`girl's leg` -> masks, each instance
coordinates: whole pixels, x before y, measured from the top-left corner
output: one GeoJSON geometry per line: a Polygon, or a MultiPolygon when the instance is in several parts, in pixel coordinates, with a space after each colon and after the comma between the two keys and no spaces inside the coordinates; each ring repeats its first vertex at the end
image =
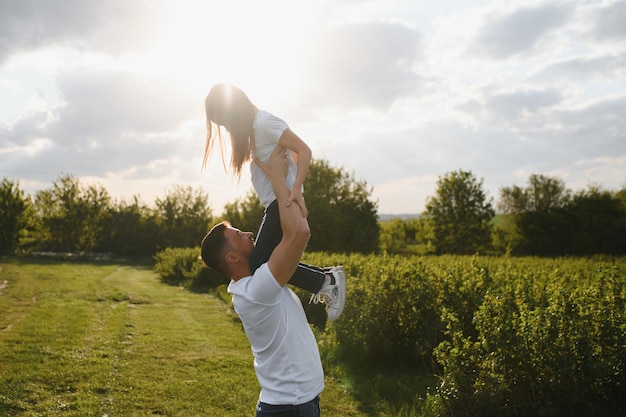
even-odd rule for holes
{"type": "Polygon", "coordinates": [[[264,215],[255,239],[255,245],[250,260],[250,268],[253,273],[264,263],[268,261],[271,254],[282,238],[282,231],[279,218],[277,201],[275,199],[265,211],[264,215]]]}
{"type": "MultiPolygon", "coordinates": [[[[271,254],[282,238],[282,231],[280,223],[278,204],[275,199],[266,210],[255,241],[255,246],[250,261],[251,272],[253,272],[260,267],[263,263],[268,261],[271,254]]],[[[323,286],[326,278],[324,271],[318,267],[300,263],[289,282],[289,284],[313,293],[318,293],[323,286]]]]}

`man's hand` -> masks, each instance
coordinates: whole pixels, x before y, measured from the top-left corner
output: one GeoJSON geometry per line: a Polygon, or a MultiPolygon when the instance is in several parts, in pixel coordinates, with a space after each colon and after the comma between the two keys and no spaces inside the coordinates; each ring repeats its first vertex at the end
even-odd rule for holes
{"type": "Polygon", "coordinates": [[[294,187],[291,192],[287,201],[287,206],[290,206],[292,202],[295,202],[299,207],[302,213],[303,217],[308,217],[308,211],[302,194],[300,189],[294,187]]]}
{"type": "Polygon", "coordinates": [[[265,172],[272,183],[278,203],[281,227],[283,234],[280,242],[273,251],[268,261],[268,266],[277,282],[282,286],[286,285],[296,269],[299,263],[310,236],[310,229],[306,219],[303,215],[299,205],[287,205],[290,192],[285,179],[289,164],[289,159],[283,146],[277,146],[265,164],[255,158],[254,162],[265,172]]]}
{"type": "Polygon", "coordinates": [[[272,182],[276,179],[285,178],[288,170],[289,164],[288,156],[284,147],[277,145],[271,155],[267,163],[263,163],[257,158],[254,159],[254,163],[258,165],[272,182]]]}

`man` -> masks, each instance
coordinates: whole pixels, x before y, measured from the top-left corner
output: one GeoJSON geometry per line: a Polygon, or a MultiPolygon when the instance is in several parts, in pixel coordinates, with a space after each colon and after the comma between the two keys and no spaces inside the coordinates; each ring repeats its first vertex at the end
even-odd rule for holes
{"type": "Polygon", "coordinates": [[[324,387],[324,376],[318,347],[299,298],[286,285],[296,269],[306,247],[310,234],[308,223],[297,204],[286,205],[290,192],[285,179],[288,161],[285,155],[285,149],[279,146],[274,151],[266,165],[255,159],[270,179],[278,201],[280,218],[283,234],[281,241],[272,253],[268,261],[251,274],[249,261],[254,245],[251,232],[242,232],[225,221],[214,226],[202,241],[201,258],[206,265],[232,278],[227,290],[232,296],[234,308],[240,318],[254,354],[254,366],[261,390],[256,412],[256,417],[277,416],[297,416],[320,417],[319,396],[324,387]]]}

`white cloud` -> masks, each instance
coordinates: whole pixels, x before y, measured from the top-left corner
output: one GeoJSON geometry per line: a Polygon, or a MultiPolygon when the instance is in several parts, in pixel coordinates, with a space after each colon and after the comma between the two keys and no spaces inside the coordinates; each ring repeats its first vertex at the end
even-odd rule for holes
{"type": "Polygon", "coordinates": [[[553,89],[524,89],[520,90],[491,92],[493,91],[486,91],[479,97],[459,106],[460,110],[467,111],[475,116],[482,115],[485,123],[495,123],[518,130],[520,129],[525,130],[524,127],[518,127],[519,123],[525,125],[526,129],[535,124],[537,117],[543,110],[556,106],[562,102],[563,98],[561,91],[553,89]]]}
{"type": "Polygon", "coordinates": [[[197,101],[198,97],[191,94],[170,81],[122,71],[112,71],[87,68],[78,68],[59,76],[57,82],[64,105],[57,109],[57,121],[51,129],[57,141],[61,143],[83,143],[91,140],[113,142],[124,141],[129,133],[140,132],[145,135],[157,132],[166,132],[177,129],[196,111],[201,108],[197,101]]]}
{"type": "Polygon", "coordinates": [[[595,39],[601,41],[626,41],[626,25],[623,23],[626,22],[626,1],[620,0],[607,2],[607,4],[597,8],[591,8],[589,16],[586,16],[590,25],[589,35],[595,39]]]}
{"type": "Polygon", "coordinates": [[[540,66],[528,77],[528,81],[555,84],[587,82],[593,79],[622,79],[626,74],[626,54],[619,55],[603,55],[581,56],[568,57],[557,61],[548,62],[546,65],[540,66]]]}
{"type": "Polygon", "coordinates": [[[144,46],[150,42],[151,34],[157,30],[164,17],[159,15],[160,9],[151,6],[150,0],[138,0],[130,2],[122,0],[101,0],[94,3],[80,0],[4,0],[0,5],[0,63],[16,53],[23,53],[60,44],[87,51],[93,48],[103,51],[117,54],[144,46]]]}
{"type": "Polygon", "coordinates": [[[512,9],[500,9],[483,16],[483,22],[477,33],[472,49],[483,53],[492,58],[501,59],[534,50],[540,44],[549,40],[551,35],[567,22],[572,11],[571,6],[563,3],[546,2],[538,5],[516,7],[512,9]]]}
{"type": "Polygon", "coordinates": [[[310,97],[312,105],[322,106],[337,105],[346,108],[366,106],[385,110],[397,99],[413,95],[419,91],[423,79],[414,70],[415,61],[419,58],[420,36],[415,30],[403,24],[374,21],[363,23],[335,26],[321,33],[314,45],[308,60],[305,79],[310,80],[304,92],[310,97]]]}
{"type": "Polygon", "coordinates": [[[212,83],[224,80],[240,84],[259,105],[283,118],[312,147],[314,155],[347,170],[373,187],[381,212],[422,212],[426,198],[434,193],[437,177],[459,169],[473,171],[497,200],[499,187],[525,183],[530,174],[560,175],[570,188],[585,187],[590,181],[616,188],[625,183],[626,127],[623,115],[626,104],[626,27],[623,23],[626,1],[445,1],[429,4],[406,1],[313,1],[301,6],[282,0],[249,3],[245,0],[224,3],[162,0],[84,2],[80,1],[8,0],[0,3],[0,164],[3,176],[18,180],[30,192],[47,187],[63,172],[103,184],[115,196],[139,195],[149,203],[174,183],[205,188],[216,211],[251,188],[247,177],[239,184],[224,173],[220,159],[214,157],[206,171],[199,172],[204,139],[203,98],[212,83]],[[277,13],[286,11],[291,18],[286,21],[277,13]],[[254,13],[242,16],[243,8],[254,13]]]}

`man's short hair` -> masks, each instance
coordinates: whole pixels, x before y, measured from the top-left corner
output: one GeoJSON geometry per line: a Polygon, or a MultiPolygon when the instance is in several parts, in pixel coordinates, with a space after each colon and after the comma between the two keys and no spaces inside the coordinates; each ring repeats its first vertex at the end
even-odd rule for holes
{"type": "Polygon", "coordinates": [[[228,226],[230,228],[230,223],[226,221],[222,221],[213,227],[202,240],[201,249],[201,258],[205,265],[229,277],[231,272],[225,258],[226,253],[233,249],[224,235],[224,232],[228,226]]]}

